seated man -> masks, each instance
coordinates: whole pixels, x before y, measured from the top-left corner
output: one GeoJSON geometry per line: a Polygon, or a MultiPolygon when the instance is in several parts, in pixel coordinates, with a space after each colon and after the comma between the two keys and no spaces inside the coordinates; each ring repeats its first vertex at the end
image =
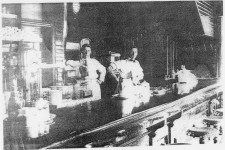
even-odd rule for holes
{"type": "Polygon", "coordinates": [[[138,61],[134,59],[137,57],[138,53],[138,49],[135,47],[133,47],[130,51],[129,56],[126,60],[122,60],[111,63],[109,67],[108,66],[108,70],[111,74],[118,82],[118,84],[115,94],[119,94],[120,97],[124,97],[129,99],[133,98],[132,99],[138,100],[136,102],[137,105],[141,101],[140,99],[144,98],[145,101],[149,101],[150,93],[150,87],[148,83],[143,80],[144,74],[143,75],[143,70],[140,65],[138,61]]]}

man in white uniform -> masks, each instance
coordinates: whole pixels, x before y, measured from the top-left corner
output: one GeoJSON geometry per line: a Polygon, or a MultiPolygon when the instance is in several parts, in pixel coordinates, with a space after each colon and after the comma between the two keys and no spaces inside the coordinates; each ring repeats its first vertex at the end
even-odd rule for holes
{"type": "Polygon", "coordinates": [[[198,81],[195,75],[191,73],[191,71],[186,69],[184,65],[181,65],[181,70],[176,73],[176,74],[178,78],[177,89],[178,87],[178,92],[177,94],[181,95],[190,93],[191,90],[197,85],[198,81]]]}
{"type": "Polygon", "coordinates": [[[104,66],[99,63],[96,59],[90,58],[91,53],[91,49],[90,45],[86,44],[85,43],[82,47],[81,52],[81,56],[80,65],[81,63],[80,69],[81,77],[87,81],[87,87],[92,90],[93,98],[95,100],[101,99],[101,92],[100,85],[105,79],[106,70],[104,66]]]}
{"type": "Polygon", "coordinates": [[[137,57],[138,53],[138,49],[134,46],[130,51],[129,58],[125,60],[123,60],[117,61],[113,63],[108,67],[108,71],[112,73],[110,74],[115,77],[117,79],[118,83],[118,87],[116,93],[120,93],[119,94],[120,97],[124,97],[130,99],[130,104],[129,102],[130,106],[133,99],[135,102],[135,106],[139,105],[142,100],[147,101],[149,101],[150,93],[150,87],[148,83],[143,80],[144,74],[143,75],[143,70],[139,63],[135,58],[137,57]]]}

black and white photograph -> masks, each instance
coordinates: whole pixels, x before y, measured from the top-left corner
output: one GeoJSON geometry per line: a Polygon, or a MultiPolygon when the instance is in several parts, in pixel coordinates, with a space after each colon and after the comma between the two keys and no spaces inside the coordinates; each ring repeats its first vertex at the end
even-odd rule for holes
{"type": "Polygon", "coordinates": [[[5,1],[1,3],[2,30],[1,35],[1,90],[2,130],[2,141],[4,150],[59,149],[102,148],[139,148],[144,147],[148,149],[157,147],[172,148],[179,144],[181,148],[205,147],[210,144],[215,150],[218,146],[224,144],[223,139],[223,109],[224,58],[223,13],[223,0],[217,0],[141,1],[75,1],[45,1],[9,2],[5,1]]]}

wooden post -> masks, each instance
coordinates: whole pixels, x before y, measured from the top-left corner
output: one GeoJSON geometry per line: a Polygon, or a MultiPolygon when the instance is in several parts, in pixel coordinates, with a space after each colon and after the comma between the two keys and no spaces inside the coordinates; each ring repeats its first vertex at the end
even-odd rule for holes
{"type": "Polygon", "coordinates": [[[175,42],[173,42],[173,46],[172,57],[172,63],[173,61],[172,66],[172,70],[175,71],[175,56],[174,58],[175,50],[175,42]]]}
{"type": "Polygon", "coordinates": [[[149,139],[149,146],[153,146],[153,138],[156,136],[155,131],[152,131],[149,135],[148,133],[149,139]]]}
{"type": "MultiPolygon", "coordinates": [[[[56,35],[55,31],[56,33],[55,28],[55,27],[52,23],[52,56],[53,64],[57,63],[56,62],[56,48],[55,43],[56,39],[55,35],[56,37],[55,33],[56,35]]],[[[53,68],[53,85],[57,84],[56,83],[56,73],[57,73],[55,68],[53,68]]]]}
{"type": "Polygon", "coordinates": [[[149,146],[152,146],[153,144],[153,140],[156,135],[155,133],[157,129],[158,130],[160,128],[162,128],[165,124],[165,120],[163,120],[153,125],[151,125],[148,129],[147,127],[148,132],[151,132],[148,134],[149,138],[149,146]]]}
{"type": "Polygon", "coordinates": [[[171,144],[172,134],[171,129],[174,125],[174,121],[177,119],[179,119],[182,115],[182,111],[179,111],[179,112],[171,116],[166,119],[168,128],[168,144],[171,144]]]}
{"type": "Polygon", "coordinates": [[[171,135],[171,129],[174,125],[173,122],[171,122],[167,124],[168,128],[168,144],[171,144],[171,137],[172,133],[171,135]]]}
{"type": "Polygon", "coordinates": [[[199,137],[199,144],[205,144],[205,138],[206,137],[203,136],[199,137]]]}
{"type": "Polygon", "coordinates": [[[167,76],[169,72],[168,64],[169,66],[169,61],[168,56],[169,54],[168,53],[169,49],[168,42],[169,37],[167,35],[167,76]]]}

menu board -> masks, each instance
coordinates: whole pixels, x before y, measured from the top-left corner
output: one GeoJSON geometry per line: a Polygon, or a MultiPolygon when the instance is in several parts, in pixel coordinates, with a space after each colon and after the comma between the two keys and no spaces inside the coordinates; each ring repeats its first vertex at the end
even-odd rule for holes
{"type": "Polygon", "coordinates": [[[76,50],[80,50],[80,43],[67,42],[66,45],[66,49],[67,51],[76,50]]]}

